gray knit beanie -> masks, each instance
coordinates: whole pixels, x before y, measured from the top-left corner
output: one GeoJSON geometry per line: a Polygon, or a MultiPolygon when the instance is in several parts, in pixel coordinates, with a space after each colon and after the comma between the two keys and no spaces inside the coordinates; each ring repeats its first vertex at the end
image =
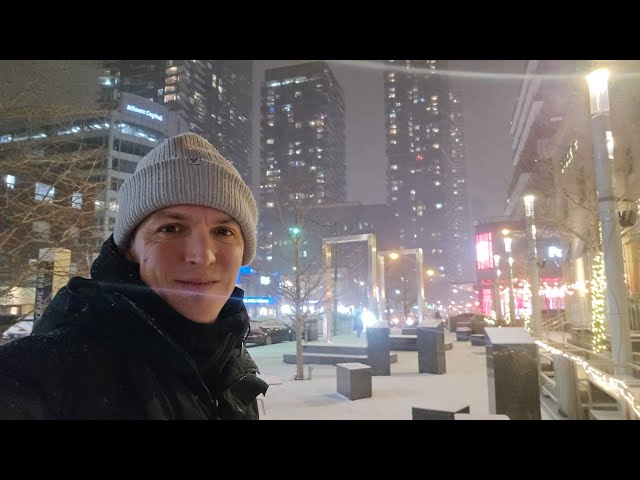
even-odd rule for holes
{"type": "Polygon", "coordinates": [[[241,228],[244,240],[244,248],[242,265],[247,265],[254,259],[256,251],[256,231],[258,212],[253,194],[234,166],[227,160],[205,139],[195,133],[185,133],[167,139],[140,160],[133,175],[124,182],[118,193],[119,208],[116,217],[113,236],[116,244],[122,251],[128,248],[129,238],[137,226],[153,212],[166,207],[184,204],[200,205],[215,208],[225,212],[237,221],[241,228]]]}

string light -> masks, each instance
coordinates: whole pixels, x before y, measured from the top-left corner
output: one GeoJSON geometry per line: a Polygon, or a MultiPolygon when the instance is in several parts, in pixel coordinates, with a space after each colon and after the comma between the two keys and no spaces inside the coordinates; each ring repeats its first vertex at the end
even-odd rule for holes
{"type": "Polygon", "coordinates": [[[598,353],[603,352],[607,350],[605,328],[605,296],[606,282],[604,266],[604,259],[602,253],[597,253],[593,260],[591,288],[592,323],[593,341],[593,352],[598,353]]]}
{"type": "Polygon", "coordinates": [[[626,383],[607,374],[593,367],[583,358],[563,351],[549,345],[539,340],[534,340],[538,346],[551,353],[560,355],[576,363],[583,368],[587,376],[600,388],[614,397],[626,402],[637,417],[640,418],[640,404],[634,394],[626,383]]]}
{"type": "Polygon", "coordinates": [[[524,328],[529,332],[531,332],[531,317],[532,305],[531,296],[532,298],[531,290],[529,282],[525,280],[523,283],[523,302],[526,308],[521,312],[521,317],[524,321],[524,328]]]}

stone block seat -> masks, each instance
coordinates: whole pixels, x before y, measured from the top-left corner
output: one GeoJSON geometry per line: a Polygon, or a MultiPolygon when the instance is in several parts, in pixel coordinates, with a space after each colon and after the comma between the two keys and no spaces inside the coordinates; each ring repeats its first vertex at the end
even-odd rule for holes
{"type": "Polygon", "coordinates": [[[351,400],[356,400],[364,398],[368,398],[372,396],[372,376],[371,367],[362,363],[352,362],[354,363],[340,363],[336,365],[337,392],[351,400]]]}
{"type": "Polygon", "coordinates": [[[412,406],[412,420],[454,420],[455,414],[462,413],[470,413],[470,408],[467,402],[455,401],[448,401],[440,399],[427,400],[422,404],[416,406],[412,406]]]}

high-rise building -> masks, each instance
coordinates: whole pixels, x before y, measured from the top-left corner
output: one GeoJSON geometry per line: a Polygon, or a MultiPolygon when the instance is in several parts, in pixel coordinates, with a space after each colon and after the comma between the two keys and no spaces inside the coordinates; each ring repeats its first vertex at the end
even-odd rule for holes
{"type": "Polygon", "coordinates": [[[452,162],[452,127],[448,79],[444,76],[432,74],[433,70],[446,70],[448,62],[437,60],[387,60],[384,74],[386,149],[388,159],[387,174],[387,189],[388,203],[400,220],[400,238],[403,248],[422,248],[425,267],[432,269],[441,277],[449,277],[451,244],[449,225],[451,221],[447,204],[452,162]]]}
{"type": "Polygon", "coordinates": [[[252,139],[253,95],[253,61],[239,60],[216,60],[218,80],[216,86],[217,92],[212,96],[215,100],[212,104],[212,118],[215,122],[212,128],[216,138],[212,138],[212,142],[225,157],[234,164],[249,185],[252,180],[252,171],[251,159],[253,154],[252,139]]]}
{"type": "Polygon", "coordinates": [[[165,105],[169,110],[177,113],[188,126],[189,131],[202,135],[233,163],[247,182],[251,183],[252,129],[252,61],[234,60],[110,60],[104,62],[103,75],[99,78],[102,88],[100,98],[105,103],[117,100],[119,92],[131,93],[165,105]]]}
{"type": "Polygon", "coordinates": [[[320,61],[266,70],[264,82],[261,89],[261,182],[260,186],[261,228],[260,256],[267,262],[274,261],[273,246],[282,243],[278,233],[283,231],[281,211],[285,219],[305,208],[331,203],[345,202],[346,194],[345,123],[343,91],[327,64],[320,61]]]}
{"type": "Polygon", "coordinates": [[[466,166],[464,138],[464,122],[463,99],[460,91],[452,89],[449,93],[450,123],[450,150],[448,166],[449,174],[446,179],[446,191],[447,195],[445,210],[448,218],[449,236],[451,240],[447,271],[450,279],[455,282],[462,282],[473,277],[473,246],[470,235],[471,227],[467,197],[466,166]]]}

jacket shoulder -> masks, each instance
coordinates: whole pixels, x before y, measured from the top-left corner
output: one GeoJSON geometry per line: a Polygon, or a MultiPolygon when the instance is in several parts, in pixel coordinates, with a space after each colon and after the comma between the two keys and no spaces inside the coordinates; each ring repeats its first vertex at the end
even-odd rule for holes
{"type": "Polygon", "coordinates": [[[34,335],[12,341],[0,347],[0,419],[51,419],[60,418],[62,413],[62,395],[65,373],[65,362],[62,353],[68,340],[67,333],[61,331],[56,335],[46,336],[34,335]]]}
{"type": "Polygon", "coordinates": [[[73,277],[68,284],[60,289],[45,310],[41,318],[34,326],[33,334],[48,334],[63,326],[71,324],[77,324],[79,319],[89,319],[94,318],[110,310],[114,302],[113,295],[102,288],[98,282],[78,277],[73,277]]]}

